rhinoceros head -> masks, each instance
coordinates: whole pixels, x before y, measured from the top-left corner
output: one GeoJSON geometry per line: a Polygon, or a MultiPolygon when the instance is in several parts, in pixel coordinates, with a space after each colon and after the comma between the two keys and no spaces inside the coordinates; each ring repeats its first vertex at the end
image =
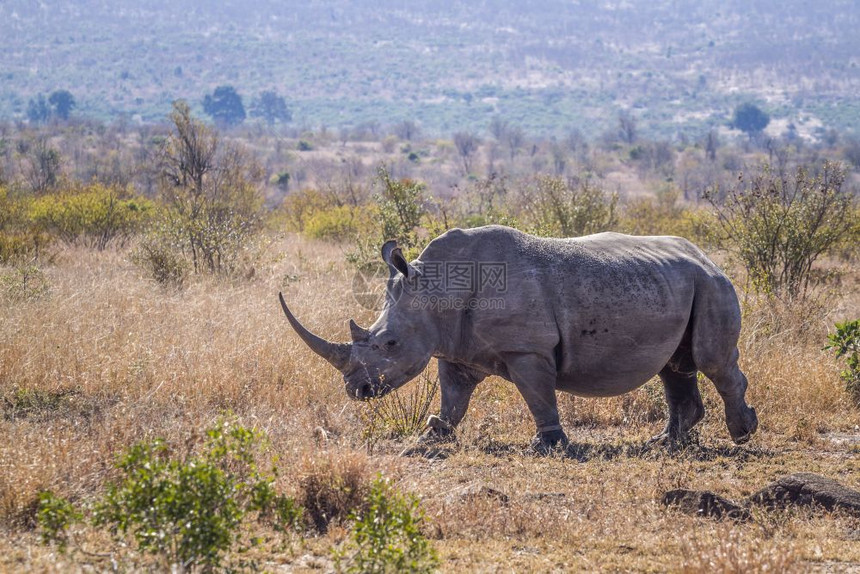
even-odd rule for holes
{"type": "Polygon", "coordinates": [[[434,332],[427,313],[410,305],[411,298],[405,295],[407,279],[417,271],[406,261],[395,241],[389,241],[382,247],[382,256],[390,271],[386,295],[386,301],[380,316],[369,329],[363,329],[351,319],[349,323],[352,342],[348,343],[332,343],[314,334],[301,325],[288,308],[281,293],[279,297],[282,307],[291,326],[309,347],[343,373],[347,394],[352,398],[363,400],[382,396],[406,383],[420,373],[428,364],[434,348],[434,332]]]}

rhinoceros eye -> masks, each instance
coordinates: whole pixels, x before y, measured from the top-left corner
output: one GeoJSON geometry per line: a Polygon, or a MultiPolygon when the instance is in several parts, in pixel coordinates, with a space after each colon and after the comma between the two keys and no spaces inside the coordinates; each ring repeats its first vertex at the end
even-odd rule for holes
{"type": "Polygon", "coordinates": [[[394,347],[397,343],[394,339],[387,341],[386,346],[386,348],[390,349],[394,347]]]}

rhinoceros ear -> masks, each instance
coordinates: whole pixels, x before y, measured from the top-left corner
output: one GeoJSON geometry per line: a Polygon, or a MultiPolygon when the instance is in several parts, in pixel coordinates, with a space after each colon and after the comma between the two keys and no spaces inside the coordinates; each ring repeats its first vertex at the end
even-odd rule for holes
{"type": "Polygon", "coordinates": [[[407,279],[410,275],[410,272],[413,271],[403,255],[401,249],[397,245],[395,240],[388,240],[382,247],[382,255],[383,259],[389,266],[391,268],[403,274],[407,279]]]}

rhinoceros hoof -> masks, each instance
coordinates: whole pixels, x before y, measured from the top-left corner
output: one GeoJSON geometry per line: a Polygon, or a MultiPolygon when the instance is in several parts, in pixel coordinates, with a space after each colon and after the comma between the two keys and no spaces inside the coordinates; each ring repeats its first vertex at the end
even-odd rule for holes
{"type": "Polygon", "coordinates": [[[434,426],[429,426],[422,435],[418,438],[418,444],[423,445],[429,445],[446,443],[450,443],[456,441],[456,436],[453,427],[447,426],[448,427],[434,426]]]}
{"type": "Polygon", "coordinates": [[[417,445],[405,448],[404,450],[400,452],[399,456],[404,457],[422,457],[431,460],[444,460],[451,454],[448,450],[437,446],[419,443],[417,445]]]}
{"type": "Polygon", "coordinates": [[[746,443],[756,431],[758,426],[758,420],[755,408],[750,407],[743,411],[739,415],[735,415],[732,420],[728,421],[729,430],[733,440],[738,445],[746,443]]]}
{"type": "Polygon", "coordinates": [[[659,434],[652,437],[645,443],[647,447],[661,447],[671,451],[682,450],[699,443],[699,438],[698,434],[695,430],[685,433],[681,433],[665,430],[659,434]]]}
{"type": "Polygon", "coordinates": [[[530,444],[530,449],[540,456],[545,456],[559,450],[563,450],[567,448],[569,441],[564,431],[560,429],[546,432],[539,432],[535,435],[530,444]]]}

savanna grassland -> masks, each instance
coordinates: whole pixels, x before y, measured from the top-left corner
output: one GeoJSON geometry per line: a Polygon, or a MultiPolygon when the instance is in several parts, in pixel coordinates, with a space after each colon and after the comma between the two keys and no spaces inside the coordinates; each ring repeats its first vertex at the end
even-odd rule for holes
{"type": "MultiPolygon", "coordinates": [[[[826,324],[817,320],[811,333],[768,334],[764,316],[748,317],[741,344],[741,363],[750,380],[749,400],[758,410],[762,425],[751,443],[738,448],[729,441],[718,397],[708,382],[701,385],[708,411],[697,444],[677,453],[643,449],[643,443],[663,426],[661,393],[655,383],[618,399],[591,400],[562,397],[563,421],[580,457],[535,457],[525,450],[534,429],[530,415],[511,384],[494,379],[481,384],[449,458],[437,461],[396,456],[409,440],[369,440],[365,432],[370,406],[348,400],[338,375],[288,329],[275,298],[283,289],[306,323],[332,339],[345,339],[348,316],[368,325],[373,313],[358,308],[350,292],[351,275],[338,248],[290,236],[278,238],[253,280],[230,283],[202,280],[177,293],[164,292],[142,277],[124,253],[65,249],[46,273],[50,296],[2,307],[3,404],[0,499],[4,518],[2,564],[8,570],[138,569],[154,561],[110,540],[103,531],[77,525],[72,548],[65,554],[42,544],[26,518],[38,491],[49,488],[81,503],[94,498],[114,474],[113,459],[130,443],[159,436],[179,446],[200,438],[200,433],[228,409],[245,425],[265,431],[282,470],[276,487],[298,496],[302,479],[315,472],[356,473],[366,482],[379,472],[391,477],[398,488],[417,494],[426,513],[426,530],[440,554],[443,571],[528,571],[611,570],[720,572],[809,570],[844,571],[860,564],[856,519],[797,510],[764,515],[754,524],[710,521],[667,510],[657,502],[664,491],[678,487],[712,490],[739,499],[784,474],[801,470],[821,473],[858,487],[858,415],[844,391],[835,363],[820,347],[826,324]]],[[[261,569],[330,570],[329,550],[347,535],[340,525],[324,535],[288,535],[285,546],[249,551],[261,569]]],[[[857,313],[856,299],[844,311],[857,313]]]]}
{"type": "MultiPolygon", "coordinates": [[[[46,139],[60,173],[51,181],[33,177],[32,148],[20,148],[2,186],[0,332],[0,571],[166,570],[171,566],[163,555],[143,552],[133,538],[90,520],[109,486],[123,479],[116,460],[132,445],[163,438],[171,457],[200,451],[208,430],[225,418],[268,437],[254,456],[260,468],[278,467],[271,487],[306,510],[285,532],[249,518],[236,527],[237,542],[219,556],[221,567],[239,570],[326,571],[350,566],[337,555],[354,535],[355,521],[348,517],[380,473],[396,491],[415,495],[425,516],[419,528],[438,554],[440,571],[845,572],[860,569],[859,519],[805,508],[753,513],[750,523],[688,516],[659,503],[670,488],[708,489],[737,501],[792,471],[816,472],[860,489],[860,411],[839,372],[846,366],[824,347],[835,322],[860,317],[855,176],[850,168],[824,163],[826,157],[840,158],[844,150],[815,148],[775,154],[750,142],[716,148],[710,160],[703,144],[660,146],[655,142],[573,145],[555,175],[541,175],[537,166],[553,166],[552,146],[537,142],[531,154],[483,142],[464,171],[489,172],[493,162],[509,175],[466,176],[452,142],[339,142],[316,133],[301,188],[278,189],[270,178],[281,145],[296,149],[300,142],[222,139],[179,105],[159,137],[91,135],[106,147],[79,149],[63,134],[46,139]],[[377,315],[356,300],[356,272],[366,269],[384,235],[393,234],[416,253],[428,238],[450,226],[496,222],[551,236],[606,230],[688,235],[724,266],[736,284],[744,312],[739,361],[750,382],[747,399],[759,411],[759,431],[745,446],[731,444],[718,395],[708,380],[699,381],[707,413],[690,445],[675,450],[645,444],[665,423],[665,405],[658,379],[623,397],[603,399],[560,398],[562,421],[573,444],[566,452],[540,457],[528,451],[534,421],[512,384],[493,377],[479,386],[454,444],[442,446],[440,457],[398,457],[424,426],[407,424],[415,406],[438,410],[438,394],[430,398],[436,367],[381,402],[350,401],[339,373],[310,351],[288,326],[276,300],[280,290],[304,324],[331,340],[347,340],[349,317],[367,327],[377,315]],[[783,200],[743,213],[743,197],[782,198],[778,181],[818,191],[807,198],[835,197],[824,219],[837,236],[801,279],[780,278],[737,248],[747,237],[725,224],[755,221],[783,200]],[[72,503],[82,515],[46,544],[42,494],[48,490],[72,503]],[[340,157],[358,146],[375,158],[417,155],[373,172],[340,157]],[[182,141],[212,152],[194,169],[182,141]],[[763,184],[735,185],[735,169],[761,175],[763,184]],[[458,185],[421,184],[421,175],[445,173],[458,185]],[[636,194],[614,194],[626,179],[638,186],[636,194]],[[837,174],[841,191],[818,184],[837,174]],[[149,142],[150,150],[121,142],[149,142]]],[[[798,229],[809,223],[806,208],[781,212],[798,229]]]]}

